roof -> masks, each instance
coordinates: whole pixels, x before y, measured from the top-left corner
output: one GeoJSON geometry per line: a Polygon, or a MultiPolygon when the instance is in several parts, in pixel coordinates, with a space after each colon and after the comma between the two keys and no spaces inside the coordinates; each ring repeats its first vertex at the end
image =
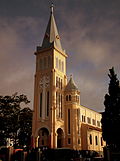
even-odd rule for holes
{"type": "Polygon", "coordinates": [[[80,105],[80,107],[90,110],[96,113],[101,114],[101,112],[99,112],[91,108],[83,106],[84,105],[80,105]]]}
{"type": "Polygon", "coordinates": [[[69,81],[66,87],[65,86],[65,91],[70,91],[77,90],[78,92],[78,89],[75,84],[73,79],[72,76],[71,76],[69,81]]]}
{"type": "Polygon", "coordinates": [[[60,38],[57,27],[54,16],[53,11],[53,5],[52,3],[51,10],[51,11],[49,20],[46,31],[44,37],[42,44],[41,48],[42,46],[43,50],[44,48],[48,48],[51,47],[52,44],[54,44],[56,48],[57,48],[62,51],[63,51],[60,40],[60,38]]]}

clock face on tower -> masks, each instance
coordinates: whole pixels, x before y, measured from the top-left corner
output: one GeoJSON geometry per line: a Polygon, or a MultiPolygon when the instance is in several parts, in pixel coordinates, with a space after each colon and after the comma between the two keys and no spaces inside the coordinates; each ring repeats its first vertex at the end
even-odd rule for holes
{"type": "Polygon", "coordinates": [[[40,78],[40,80],[39,84],[41,89],[48,88],[49,86],[50,80],[49,76],[42,76],[44,77],[40,78]]]}

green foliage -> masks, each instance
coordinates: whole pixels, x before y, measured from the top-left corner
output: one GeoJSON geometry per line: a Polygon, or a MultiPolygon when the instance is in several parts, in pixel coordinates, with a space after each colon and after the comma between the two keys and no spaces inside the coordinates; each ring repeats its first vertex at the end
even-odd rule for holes
{"type": "Polygon", "coordinates": [[[0,145],[6,145],[6,141],[8,137],[10,139],[13,141],[14,147],[22,146],[26,145],[27,147],[28,143],[29,142],[25,142],[25,144],[21,144],[21,138],[23,136],[27,136],[23,138],[29,137],[29,139],[31,135],[32,119],[32,110],[27,107],[23,108],[24,107],[21,107],[24,102],[24,105],[26,105],[30,102],[25,95],[17,95],[17,93],[13,94],[15,95],[9,96],[0,96],[0,145]],[[23,131],[23,127],[24,125],[24,129],[23,131]],[[20,135],[21,137],[19,137],[20,135]]]}
{"type": "Polygon", "coordinates": [[[109,87],[108,92],[109,93],[105,95],[105,99],[104,103],[105,107],[105,112],[103,112],[102,117],[102,121],[101,119],[102,124],[103,138],[109,146],[113,149],[120,149],[120,129],[119,131],[120,123],[120,90],[119,81],[116,74],[115,75],[114,68],[111,69],[109,69],[110,73],[108,75],[110,79],[109,87]]]}

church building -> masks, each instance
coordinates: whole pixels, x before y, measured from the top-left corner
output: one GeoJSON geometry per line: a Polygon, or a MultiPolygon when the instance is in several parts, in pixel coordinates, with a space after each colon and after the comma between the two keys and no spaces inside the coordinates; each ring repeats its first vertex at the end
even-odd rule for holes
{"type": "Polygon", "coordinates": [[[32,133],[33,139],[33,143],[34,147],[38,147],[45,146],[52,148],[68,148],[80,150],[94,150],[99,152],[103,151],[103,146],[104,144],[102,139],[101,120],[101,114],[95,111],[81,105],[80,98],[80,92],[74,81],[71,75],[69,81],[66,74],[66,59],[68,59],[68,55],[63,49],[61,45],[61,41],[56,24],[53,11],[53,6],[51,6],[50,16],[46,31],[43,40],[42,45],[37,47],[35,54],[36,56],[36,69],[34,87],[34,103],[33,122],[32,133]]]}

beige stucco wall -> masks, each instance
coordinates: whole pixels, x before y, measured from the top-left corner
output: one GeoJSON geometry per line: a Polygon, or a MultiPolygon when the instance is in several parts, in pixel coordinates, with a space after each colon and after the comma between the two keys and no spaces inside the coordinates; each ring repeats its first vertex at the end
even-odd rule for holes
{"type": "Polygon", "coordinates": [[[34,96],[34,105],[33,124],[32,133],[34,141],[35,144],[35,138],[39,137],[38,136],[38,132],[41,128],[45,127],[44,128],[48,129],[49,133],[50,141],[50,147],[52,148],[56,148],[57,146],[57,135],[58,137],[57,130],[60,128],[63,132],[63,142],[62,146],[80,150],[80,149],[87,150],[91,150],[102,151],[102,147],[101,144],[95,145],[94,139],[96,135],[99,139],[99,143],[102,136],[101,128],[101,114],[95,111],[81,105],[80,104],[80,97],[79,97],[79,101],[76,101],[76,95],[80,96],[80,91],[65,91],[65,87],[67,83],[66,68],[66,60],[67,56],[66,54],[61,52],[54,48],[50,48],[49,50],[45,50],[36,53],[36,71],[35,75],[34,96]],[[39,98],[41,90],[40,87],[40,79],[44,77],[45,76],[49,76],[50,80],[49,81],[49,86],[45,89],[50,91],[50,109],[49,117],[45,117],[44,119],[40,118],[39,103],[39,98]],[[62,106],[62,111],[63,115],[62,118],[57,118],[56,115],[56,92],[60,92],[61,93],[63,97],[62,106]],[[40,69],[40,59],[45,57],[47,60],[48,56],[50,56],[51,60],[51,65],[50,67],[43,70],[40,69]],[[59,70],[56,66],[56,57],[63,62],[64,62],[64,71],[59,70]],[[56,77],[58,77],[63,80],[62,81],[62,85],[63,85],[62,89],[57,88],[56,85],[56,77]],[[70,109],[71,113],[70,118],[70,134],[68,134],[68,109],[70,109]],[[72,97],[71,101],[66,101],[66,95],[71,95],[72,97]],[[91,144],[89,143],[89,139],[90,133],[93,137],[93,143],[91,144]],[[88,117],[91,119],[91,123],[88,123],[87,118],[88,117]],[[77,112],[78,108],[80,112],[79,119],[77,113],[77,112]],[[94,119],[97,122],[94,126],[92,120],[94,119]],[[82,120],[82,116],[85,116],[85,121],[82,120]],[[100,126],[98,126],[97,121],[100,123],[100,126]],[[70,143],[68,143],[69,138],[70,139],[70,143]],[[79,134],[78,132],[79,129],[79,134]]]}

